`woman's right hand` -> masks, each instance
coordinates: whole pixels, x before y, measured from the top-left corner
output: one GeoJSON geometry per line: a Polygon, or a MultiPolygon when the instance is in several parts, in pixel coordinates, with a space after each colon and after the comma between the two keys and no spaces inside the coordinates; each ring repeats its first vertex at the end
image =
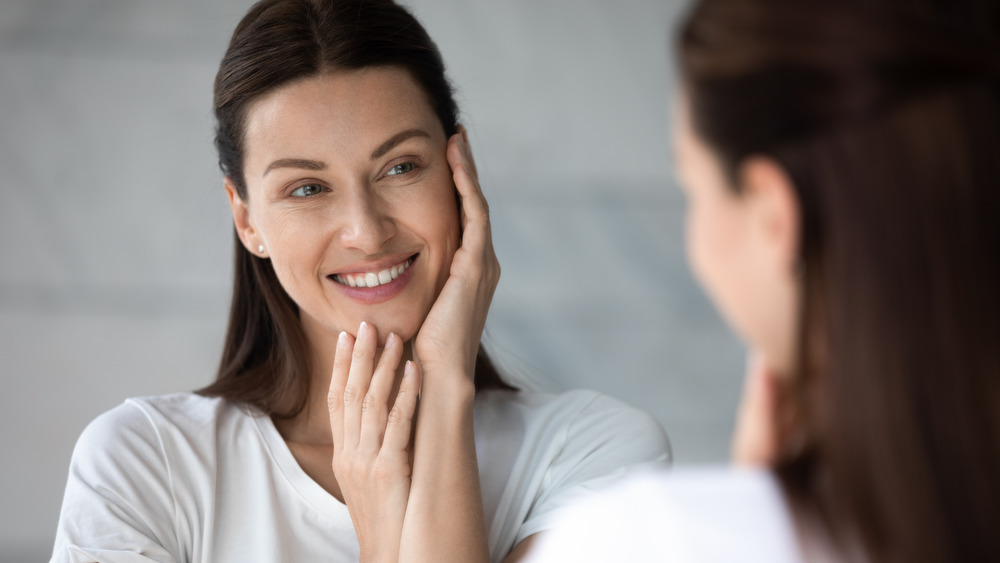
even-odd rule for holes
{"type": "Polygon", "coordinates": [[[458,125],[457,132],[448,139],[446,154],[460,202],[461,242],[453,257],[448,278],[421,326],[414,343],[415,358],[419,363],[427,382],[436,381],[449,375],[463,375],[469,384],[473,382],[476,361],[488,311],[500,277],[500,265],[493,247],[488,205],[480,187],[475,164],[464,127],[458,125]]]}
{"type": "Polygon", "coordinates": [[[376,366],[377,334],[375,327],[362,322],[356,341],[347,332],[339,335],[328,399],[329,413],[334,445],[333,470],[356,531],[361,549],[360,561],[397,561],[411,481],[410,437],[419,386],[419,373],[415,362],[407,362],[397,395],[390,411],[389,402],[397,369],[402,355],[403,344],[397,335],[390,334],[376,366]]]}

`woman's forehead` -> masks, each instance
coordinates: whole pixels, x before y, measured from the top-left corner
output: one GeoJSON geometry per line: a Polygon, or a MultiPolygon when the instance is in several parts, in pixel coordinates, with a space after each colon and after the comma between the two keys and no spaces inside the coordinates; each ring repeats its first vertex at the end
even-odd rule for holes
{"type": "Polygon", "coordinates": [[[389,67],[330,72],[293,82],[266,95],[250,106],[247,116],[245,144],[248,170],[267,158],[290,156],[275,154],[289,151],[303,157],[316,152],[328,153],[332,150],[341,155],[368,155],[381,144],[401,131],[415,129],[425,131],[434,141],[443,141],[443,129],[426,96],[414,79],[405,70],[389,67]]]}

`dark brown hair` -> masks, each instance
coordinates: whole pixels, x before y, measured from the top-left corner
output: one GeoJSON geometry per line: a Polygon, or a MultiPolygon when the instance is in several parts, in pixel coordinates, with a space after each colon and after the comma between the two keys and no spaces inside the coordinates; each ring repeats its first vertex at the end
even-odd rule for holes
{"type": "MultiPolygon", "coordinates": [[[[248,196],[243,169],[245,125],[249,106],[261,97],[289,83],[330,71],[392,65],[407,70],[426,94],[448,137],[456,132],[457,109],[439,50],[421,25],[407,10],[389,0],[264,0],[254,5],[236,28],[216,76],[214,102],[217,125],[215,141],[221,169],[235,185],[239,195],[245,202],[248,196]]],[[[279,283],[270,262],[247,252],[234,232],[234,285],[228,328],[216,381],[198,392],[204,395],[224,397],[278,418],[292,418],[303,409],[310,391],[310,356],[307,341],[300,324],[298,308],[279,283]]],[[[485,351],[480,347],[475,368],[475,388],[514,389],[503,381],[485,351]]]]}
{"type": "Polygon", "coordinates": [[[1000,290],[1000,82],[996,3],[907,1],[707,0],[695,6],[681,34],[680,63],[695,132],[714,150],[736,189],[739,166],[749,156],[766,155],[784,166],[796,188],[802,219],[801,258],[803,301],[795,397],[809,445],[775,467],[802,532],[816,531],[845,559],[904,562],[1000,561],[1000,290]]]}

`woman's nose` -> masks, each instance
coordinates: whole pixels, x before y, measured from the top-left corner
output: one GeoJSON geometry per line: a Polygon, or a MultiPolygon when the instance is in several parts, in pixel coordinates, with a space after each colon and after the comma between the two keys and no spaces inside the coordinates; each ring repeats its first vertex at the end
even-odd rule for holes
{"type": "Polygon", "coordinates": [[[344,210],[340,239],[345,247],[356,249],[370,255],[377,254],[388,240],[395,234],[395,224],[378,199],[370,193],[363,193],[352,197],[344,210]]]}

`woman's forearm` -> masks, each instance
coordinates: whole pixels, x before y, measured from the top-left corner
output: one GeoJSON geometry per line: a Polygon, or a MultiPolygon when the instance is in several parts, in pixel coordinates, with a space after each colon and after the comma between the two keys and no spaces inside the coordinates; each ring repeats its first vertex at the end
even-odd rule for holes
{"type": "Polygon", "coordinates": [[[457,561],[468,562],[489,561],[473,426],[474,387],[471,377],[461,373],[446,377],[441,374],[424,374],[419,412],[417,417],[412,478],[400,545],[400,561],[457,561]]]}

